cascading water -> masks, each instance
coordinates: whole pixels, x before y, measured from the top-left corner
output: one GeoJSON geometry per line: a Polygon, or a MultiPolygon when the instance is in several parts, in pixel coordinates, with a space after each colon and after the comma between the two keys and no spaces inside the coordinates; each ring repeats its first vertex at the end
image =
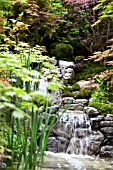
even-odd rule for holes
{"type": "Polygon", "coordinates": [[[77,110],[71,111],[73,110],[66,110],[66,112],[62,114],[63,113],[59,113],[60,119],[55,128],[56,142],[54,137],[51,137],[53,141],[53,145],[51,139],[50,141],[50,145],[55,149],[53,150],[49,150],[53,152],[49,152],[47,151],[46,155],[46,159],[45,166],[49,168],[46,170],[51,170],[51,166],[52,168],[58,170],[58,169],[67,170],[105,170],[107,169],[112,170],[113,168],[110,162],[110,161],[103,159],[96,158],[91,156],[88,156],[88,148],[89,148],[92,136],[91,123],[89,118],[88,115],[83,112],[84,111],[77,110]],[[55,150],[56,147],[58,147],[58,150],[55,150]],[[61,153],[62,151],[66,153],[61,153]],[[54,152],[58,151],[57,152],[57,153],[54,152]]]}
{"type": "MultiPolygon", "coordinates": [[[[67,111],[67,112],[63,114],[60,118],[60,123],[62,127],[62,123],[64,126],[64,132],[70,134],[68,135],[72,135],[70,137],[70,141],[68,146],[66,150],[66,154],[67,153],[71,154],[74,153],[78,155],[79,154],[86,155],[89,153],[87,152],[90,141],[91,131],[91,124],[90,119],[89,119],[87,114],[86,114],[82,111],[72,111],[74,112],[70,111],[71,112],[67,111]]],[[[60,131],[60,127],[59,125],[59,129],[60,131]]]]}

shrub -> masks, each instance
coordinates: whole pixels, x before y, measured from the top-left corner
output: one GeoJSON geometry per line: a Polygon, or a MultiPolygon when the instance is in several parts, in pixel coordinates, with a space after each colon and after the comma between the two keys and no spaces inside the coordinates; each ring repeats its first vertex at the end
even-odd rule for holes
{"type": "Polygon", "coordinates": [[[69,44],[60,43],[56,45],[55,50],[55,55],[57,59],[65,59],[71,61],[72,60],[73,52],[73,47],[69,44]]]}

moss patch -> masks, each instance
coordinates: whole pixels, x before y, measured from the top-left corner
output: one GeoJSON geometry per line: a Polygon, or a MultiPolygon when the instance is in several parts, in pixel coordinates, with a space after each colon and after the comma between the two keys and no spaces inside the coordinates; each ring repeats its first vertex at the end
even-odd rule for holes
{"type": "Polygon", "coordinates": [[[69,91],[65,91],[62,95],[62,97],[74,97],[75,95],[75,94],[69,91]]]}
{"type": "Polygon", "coordinates": [[[47,51],[49,51],[49,55],[51,56],[55,56],[56,58],[56,59],[60,60],[58,59],[63,60],[72,61],[73,59],[73,48],[70,44],[60,43],[54,43],[49,46],[49,50],[47,51]]]}
{"type": "Polygon", "coordinates": [[[79,91],[80,89],[80,88],[79,84],[76,83],[74,84],[70,87],[66,87],[64,88],[64,92],[67,91],[71,91],[69,92],[75,91],[79,91]]]}
{"type": "Polygon", "coordinates": [[[84,90],[80,90],[75,96],[76,99],[87,99],[91,98],[92,90],[86,89],[82,89],[84,90]]]}
{"type": "Polygon", "coordinates": [[[108,104],[104,103],[96,102],[90,102],[88,106],[91,107],[93,107],[97,109],[102,115],[113,114],[113,103],[108,104]]]}
{"type": "Polygon", "coordinates": [[[64,82],[63,80],[64,85],[72,85],[76,83],[76,80],[65,79],[64,82]]]}
{"type": "MultiPolygon", "coordinates": [[[[100,74],[99,73],[104,71],[107,70],[113,69],[113,66],[110,66],[107,68],[104,66],[98,63],[94,62],[88,62],[90,61],[83,63],[82,67],[79,69],[77,68],[79,67],[75,68],[75,74],[76,74],[75,78],[76,82],[80,80],[88,80],[88,78],[90,78],[96,75],[96,74],[100,74]]],[[[79,63],[78,64],[79,66],[79,63]]]]}

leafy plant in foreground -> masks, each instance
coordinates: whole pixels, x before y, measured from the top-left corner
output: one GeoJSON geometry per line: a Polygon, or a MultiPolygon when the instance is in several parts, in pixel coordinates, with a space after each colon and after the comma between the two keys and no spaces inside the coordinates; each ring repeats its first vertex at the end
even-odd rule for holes
{"type": "MultiPolygon", "coordinates": [[[[5,121],[6,127],[2,125],[0,130],[0,134],[6,142],[6,154],[4,151],[5,157],[11,158],[6,160],[7,165],[12,166],[16,166],[17,169],[23,169],[28,170],[30,169],[35,170],[37,166],[40,168],[42,167],[44,157],[44,153],[49,135],[57,117],[57,113],[53,118],[52,113],[52,107],[48,112],[48,105],[49,103],[48,98],[52,98],[46,94],[40,94],[40,91],[34,86],[31,89],[31,83],[34,82],[34,85],[39,84],[41,79],[44,78],[41,72],[47,71],[51,68],[52,72],[53,66],[49,62],[49,58],[46,56],[42,57],[41,50],[37,50],[37,48],[30,49],[28,45],[21,43],[21,47],[15,47],[15,53],[9,51],[7,47],[1,45],[0,62],[0,80],[2,79],[6,80],[10,83],[7,86],[4,82],[0,81],[0,111],[2,119],[2,123],[4,123],[3,118],[5,121]],[[38,71],[31,69],[31,65],[32,61],[37,63],[38,71]],[[45,105],[41,106],[41,100],[45,101],[45,105]],[[16,81],[12,82],[13,78],[16,81]],[[38,159],[38,165],[36,164],[38,159]],[[38,147],[37,144],[37,139],[38,141],[38,147]]],[[[62,86],[57,83],[57,79],[52,79],[51,77],[51,81],[48,86],[48,89],[55,90],[62,86]]],[[[5,147],[4,143],[3,145],[4,149],[5,147]]]]}

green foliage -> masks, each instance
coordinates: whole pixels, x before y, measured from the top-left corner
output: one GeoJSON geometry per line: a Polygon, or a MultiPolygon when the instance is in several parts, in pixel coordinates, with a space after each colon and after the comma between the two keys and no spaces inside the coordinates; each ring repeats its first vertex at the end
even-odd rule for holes
{"type": "Polygon", "coordinates": [[[73,56],[73,48],[70,44],[58,43],[52,43],[49,47],[49,52],[50,56],[54,56],[58,59],[59,59],[70,60],[68,61],[72,60],[73,56]]]}
{"type": "Polygon", "coordinates": [[[73,84],[72,87],[73,92],[74,91],[76,91],[80,90],[80,88],[79,84],[75,83],[77,84],[73,84]]]}
{"type": "MultiPolygon", "coordinates": [[[[46,148],[48,138],[56,119],[57,114],[51,118],[52,108],[48,111],[48,106],[52,107],[51,106],[51,96],[47,94],[41,94],[38,90],[38,86],[42,78],[44,78],[44,71],[46,72],[55,68],[50,64],[49,56],[43,56],[42,52],[45,48],[37,46],[31,49],[27,44],[21,42],[18,46],[15,47],[14,52],[9,51],[9,46],[4,45],[0,46],[0,116],[1,120],[0,124],[1,126],[0,132],[0,136],[3,140],[2,141],[0,137],[0,144],[3,148],[0,152],[0,154],[3,154],[7,165],[11,166],[14,165],[14,162],[17,162],[17,168],[22,169],[28,170],[30,169],[35,170],[37,166],[41,168],[43,163],[44,156],[44,152],[46,148]],[[37,71],[31,69],[31,65],[33,62],[37,62],[37,71]],[[13,78],[16,82],[11,82],[13,78]],[[37,139],[38,141],[38,149],[37,146],[37,139]],[[38,160],[38,166],[37,163],[37,158],[38,160]],[[50,101],[49,103],[48,98],[50,101]]],[[[62,86],[58,84],[55,74],[53,80],[51,77],[51,83],[49,87],[51,90],[55,90],[62,86]]]]}
{"type": "Polygon", "coordinates": [[[68,91],[64,91],[62,95],[62,97],[74,97],[76,95],[72,92],[68,91]]]}
{"type": "MultiPolygon", "coordinates": [[[[87,80],[89,80],[87,79],[95,76],[95,75],[100,73],[101,72],[107,70],[105,69],[111,70],[113,67],[111,66],[110,65],[107,69],[102,63],[99,63],[91,61],[86,62],[88,61],[85,62],[81,65],[83,66],[79,68],[79,72],[78,70],[78,66],[77,69],[75,66],[75,74],[76,72],[75,80],[76,82],[80,80],[85,80],[83,79],[87,80]]],[[[77,66],[79,64],[78,62],[77,66]]]]}
{"type": "Polygon", "coordinates": [[[84,89],[82,90],[80,90],[75,96],[76,100],[77,98],[80,99],[87,99],[91,98],[92,90],[84,89]]]}
{"type": "Polygon", "coordinates": [[[79,91],[80,89],[80,88],[79,84],[75,83],[77,84],[73,84],[72,87],[64,87],[63,91],[71,91],[69,92],[75,91],[79,91]]]}
{"type": "Polygon", "coordinates": [[[109,87],[110,84],[108,80],[106,83],[103,79],[99,78],[98,78],[96,79],[99,86],[99,89],[95,90],[93,94],[92,92],[92,96],[91,96],[93,100],[93,101],[97,102],[106,103],[108,102],[108,94],[110,85],[109,87]]]}
{"type": "MultiPolygon", "coordinates": [[[[51,3],[51,9],[50,9],[52,13],[53,13],[57,16],[61,16],[58,18],[61,19],[60,18],[64,13],[65,15],[66,10],[61,0],[57,0],[56,2],[56,0],[52,0],[51,3]]],[[[60,20],[58,21],[60,22],[60,20]]]]}
{"type": "Polygon", "coordinates": [[[112,20],[113,16],[113,2],[111,1],[112,2],[105,0],[99,0],[99,4],[95,6],[94,10],[100,10],[99,16],[98,20],[92,25],[94,26],[98,24],[104,20],[108,18],[111,18],[112,20]]]}
{"type": "Polygon", "coordinates": [[[76,83],[76,80],[75,79],[71,80],[69,79],[65,79],[63,82],[64,85],[69,85],[67,84],[72,85],[76,83]]]}
{"type": "Polygon", "coordinates": [[[83,60],[84,58],[84,56],[76,56],[74,59],[75,64],[76,63],[83,60]]]}
{"type": "Polygon", "coordinates": [[[60,43],[56,45],[54,51],[54,55],[55,55],[57,59],[64,59],[65,61],[65,59],[70,61],[71,59],[72,61],[73,51],[73,47],[69,44],[60,43]]]}
{"type": "Polygon", "coordinates": [[[12,11],[10,10],[12,10],[12,6],[14,3],[14,1],[10,0],[1,0],[0,3],[0,16],[1,14],[7,17],[11,16],[12,15],[12,11]]]}
{"type": "Polygon", "coordinates": [[[113,106],[113,103],[108,104],[99,102],[90,102],[88,106],[91,107],[93,107],[97,109],[97,111],[98,109],[100,113],[104,115],[111,114],[113,114],[113,108],[112,110],[113,106]]]}

